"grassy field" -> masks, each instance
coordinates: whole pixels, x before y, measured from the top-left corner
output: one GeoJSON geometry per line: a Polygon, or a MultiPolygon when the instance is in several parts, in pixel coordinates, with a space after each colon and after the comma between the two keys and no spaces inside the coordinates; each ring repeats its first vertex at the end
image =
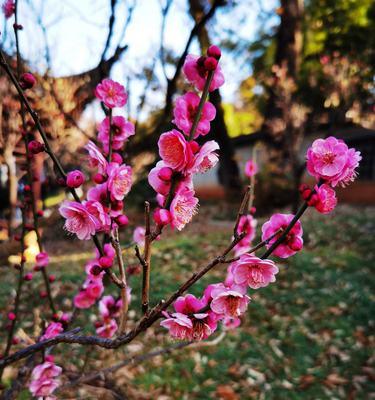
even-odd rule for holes
{"type": "MultiPolygon", "coordinates": [[[[303,221],[305,249],[294,257],[279,263],[280,271],[276,283],[264,289],[251,293],[252,302],[240,328],[221,337],[219,332],[212,339],[219,336],[221,340],[216,346],[189,347],[166,356],[158,356],[145,363],[122,369],[112,376],[110,389],[85,386],[79,390],[74,388],[60,393],[59,398],[110,399],[119,387],[132,399],[222,399],[226,400],[247,399],[366,399],[375,398],[374,341],[374,285],[373,270],[375,258],[374,236],[375,228],[375,210],[341,207],[332,216],[324,217],[309,210],[303,221]]],[[[186,232],[156,243],[153,255],[152,298],[155,303],[165,297],[186,277],[218,253],[218,248],[224,247],[230,238],[230,226],[212,223],[205,223],[204,233],[193,228],[186,232]]],[[[67,347],[61,346],[53,352],[63,358],[68,372],[82,370],[82,354],[89,354],[84,367],[86,372],[110,365],[124,358],[173,343],[161,328],[156,325],[148,333],[117,353],[75,348],[67,360],[67,347]]],[[[81,267],[88,254],[78,251],[68,256],[61,255],[55,258],[50,268],[58,275],[61,283],[54,289],[58,300],[63,301],[63,307],[69,309],[69,298],[83,277],[81,267]]],[[[32,328],[39,317],[31,312],[31,306],[40,307],[40,301],[29,290],[25,294],[28,308],[23,309],[26,332],[32,333],[32,328]]],[[[133,294],[130,317],[130,328],[139,314],[140,275],[131,276],[133,294]]],[[[224,277],[226,266],[221,266],[191,288],[194,294],[201,295],[203,288],[209,283],[218,281],[224,277]]],[[[4,273],[0,289],[0,300],[9,299],[9,273],[4,273]]],[[[77,323],[84,325],[90,317],[88,313],[81,312],[77,323]]],[[[136,262],[131,252],[125,256],[129,263],[136,262]]],[[[29,398],[25,391],[21,398],[29,398]]]]}

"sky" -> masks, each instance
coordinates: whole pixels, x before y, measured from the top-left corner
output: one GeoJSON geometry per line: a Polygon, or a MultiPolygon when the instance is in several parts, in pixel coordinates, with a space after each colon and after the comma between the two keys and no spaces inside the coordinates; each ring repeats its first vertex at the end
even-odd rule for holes
{"type": "MultiPolygon", "coordinates": [[[[94,67],[98,64],[106,40],[110,11],[109,0],[19,0],[19,21],[24,27],[21,35],[21,52],[24,58],[28,60],[31,66],[41,72],[46,71],[45,42],[47,42],[50,55],[50,70],[54,76],[63,76],[78,73],[94,67]],[[45,28],[45,33],[39,26],[40,20],[45,28]]],[[[128,6],[136,2],[131,22],[120,45],[128,44],[129,48],[111,72],[112,78],[130,86],[130,114],[134,117],[144,86],[141,75],[143,68],[151,64],[160,47],[160,34],[162,19],[160,9],[165,0],[127,0],[119,2],[116,11],[116,22],[112,44],[106,56],[112,55],[114,49],[119,42],[128,13],[128,6]]],[[[238,42],[254,40],[260,27],[260,9],[268,11],[275,9],[278,4],[278,0],[238,0],[235,7],[219,10],[208,26],[212,43],[235,35],[238,42]]],[[[167,16],[164,40],[164,47],[176,55],[181,54],[194,23],[188,13],[187,0],[174,0],[167,16]]],[[[251,64],[239,53],[234,60],[232,55],[224,53],[221,62],[224,73],[227,78],[222,90],[224,101],[235,101],[239,83],[251,73],[251,64]]],[[[0,25],[1,32],[5,32],[2,39],[6,49],[14,48],[12,28],[9,20],[4,31],[4,19],[0,25]]],[[[147,97],[148,111],[160,106],[166,92],[158,91],[152,93],[147,97]]],[[[156,68],[156,76],[163,88],[166,84],[160,62],[156,68]]],[[[200,53],[196,40],[190,48],[192,53],[200,53]]],[[[170,78],[174,72],[174,65],[167,67],[167,74],[170,78]]],[[[274,20],[267,21],[270,27],[275,24],[274,20]]]]}

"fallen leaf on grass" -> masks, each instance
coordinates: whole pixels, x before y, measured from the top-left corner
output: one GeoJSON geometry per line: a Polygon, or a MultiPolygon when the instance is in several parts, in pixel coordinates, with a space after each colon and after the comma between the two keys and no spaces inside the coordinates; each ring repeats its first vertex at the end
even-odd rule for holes
{"type": "Polygon", "coordinates": [[[225,400],[239,400],[239,397],[232,388],[231,386],[227,385],[220,385],[217,387],[216,394],[218,399],[225,400]]]}

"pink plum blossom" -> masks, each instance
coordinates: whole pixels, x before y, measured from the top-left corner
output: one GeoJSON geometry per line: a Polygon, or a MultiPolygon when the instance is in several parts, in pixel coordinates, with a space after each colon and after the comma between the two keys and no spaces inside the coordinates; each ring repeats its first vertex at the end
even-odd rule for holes
{"type": "Polygon", "coordinates": [[[176,171],[183,171],[187,169],[191,166],[193,159],[193,153],[189,143],[187,141],[182,133],[174,129],[164,133],[160,137],[158,143],[159,153],[163,161],[165,166],[169,167],[176,171]]]}
{"type": "Polygon", "coordinates": [[[129,192],[131,188],[132,182],[132,168],[124,164],[119,166],[117,163],[110,163],[107,169],[108,177],[108,189],[113,199],[121,201],[129,192]]]}
{"type": "MultiPolygon", "coordinates": [[[[302,236],[303,232],[301,222],[297,221],[284,240],[274,251],[273,254],[277,256],[282,258],[286,258],[291,256],[302,249],[303,245],[303,241],[302,236]]],[[[285,229],[289,224],[294,217],[294,215],[290,214],[281,214],[277,213],[272,216],[262,227],[262,240],[266,240],[270,238],[279,228],[285,229]]],[[[270,240],[266,246],[269,248],[278,238],[282,234],[280,233],[270,240]]]]}
{"type": "Polygon", "coordinates": [[[171,203],[170,209],[171,219],[172,217],[171,225],[179,230],[182,230],[186,224],[190,222],[197,211],[198,205],[198,199],[194,195],[194,191],[186,187],[182,187],[181,189],[176,192],[174,197],[171,203]]]}
{"type": "Polygon", "coordinates": [[[203,144],[203,145],[195,155],[194,157],[194,161],[193,165],[191,169],[191,173],[205,173],[216,165],[218,161],[218,155],[215,151],[219,149],[219,144],[215,141],[209,141],[203,144]]]}
{"type": "Polygon", "coordinates": [[[100,202],[96,201],[92,201],[88,200],[90,201],[84,201],[83,203],[86,208],[90,214],[94,216],[99,222],[100,226],[98,228],[97,226],[97,231],[101,231],[108,232],[110,228],[111,221],[110,217],[106,211],[104,210],[103,206],[100,202]]]}
{"type": "Polygon", "coordinates": [[[60,214],[66,219],[64,227],[68,232],[78,235],[76,236],[81,240],[89,240],[91,236],[95,234],[96,230],[100,228],[100,224],[98,220],[93,216],[83,204],[73,201],[64,201],[59,209],[60,214]]]}
{"type": "MultiPolygon", "coordinates": [[[[112,135],[113,133],[112,142],[112,150],[120,150],[127,139],[131,136],[135,134],[134,124],[128,121],[122,116],[114,116],[112,119],[112,135]]],[[[105,117],[99,126],[98,140],[101,141],[106,152],[108,152],[109,146],[110,135],[109,122],[109,117],[105,117]]]]}
{"type": "Polygon", "coordinates": [[[114,335],[118,328],[118,326],[115,319],[105,319],[101,321],[99,321],[96,325],[96,332],[98,336],[105,338],[110,338],[114,335]]]}
{"type": "Polygon", "coordinates": [[[89,155],[89,163],[92,168],[96,167],[98,168],[98,172],[101,174],[105,173],[108,165],[107,161],[98,147],[91,141],[90,141],[85,145],[85,149],[88,151],[89,155]]]}
{"type": "Polygon", "coordinates": [[[49,257],[47,252],[41,252],[37,254],[35,260],[36,258],[36,265],[39,267],[46,267],[49,263],[49,257]]]}
{"type": "Polygon", "coordinates": [[[183,340],[190,338],[193,326],[191,319],[182,313],[173,313],[171,316],[163,320],[160,324],[163,327],[169,330],[169,333],[173,338],[183,340]]]}
{"type": "Polygon", "coordinates": [[[59,322],[51,322],[47,327],[43,335],[40,339],[41,341],[44,340],[52,338],[56,336],[62,332],[64,331],[62,324],[59,322]]]}
{"type": "Polygon", "coordinates": [[[161,174],[161,171],[163,171],[163,169],[167,168],[164,162],[165,161],[159,161],[156,165],[150,172],[148,176],[148,181],[150,185],[157,193],[162,195],[164,196],[168,195],[169,191],[171,187],[171,182],[170,180],[166,180],[164,175],[161,174]]]}
{"type": "Polygon", "coordinates": [[[314,197],[314,201],[312,205],[316,208],[317,211],[323,214],[328,214],[333,211],[337,204],[337,200],[335,191],[327,184],[320,185],[322,186],[315,185],[315,191],[316,193],[314,197]]]}
{"type": "Polygon", "coordinates": [[[237,317],[224,317],[224,319],[222,321],[224,329],[227,331],[235,329],[241,325],[241,319],[237,317]]]}
{"type": "Polygon", "coordinates": [[[246,295],[244,289],[239,286],[226,287],[223,283],[215,286],[211,293],[212,300],[210,306],[211,310],[215,313],[221,315],[232,317],[237,317],[244,313],[250,300],[250,297],[246,295]]]}
{"type": "MultiPolygon", "coordinates": [[[[174,120],[172,121],[177,127],[183,131],[185,135],[189,136],[198,108],[200,98],[195,92],[189,92],[184,95],[179,97],[176,102],[174,110],[174,120]]],[[[209,102],[205,102],[200,119],[196,128],[194,135],[194,139],[201,135],[205,135],[209,133],[210,129],[210,122],[215,118],[216,110],[214,106],[209,102]]]]}
{"type": "Polygon", "coordinates": [[[105,79],[100,83],[98,84],[95,90],[95,96],[101,101],[109,108],[122,107],[126,104],[128,96],[123,86],[117,82],[110,79],[105,79]]]}
{"type": "Polygon", "coordinates": [[[145,236],[145,228],[140,226],[138,227],[136,227],[133,233],[133,241],[139,245],[137,246],[144,246],[145,236]]]}
{"type": "Polygon", "coordinates": [[[14,14],[15,10],[15,1],[13,0],[6,0],[2,5],[2,10],[6,19],[8,19],[14,14]]]}
{"type": "Polygon", "coordinates": [[[334,187],[339,184],[345,186],[355,179],[357,174],[355,170],[358,166],[359,162],[362,158],[359,152],[352,148],[349,149],[343,141],[331,136],[326,139],[319,139],[315,140],[307,152],[307,169],[309,173],[317,179],[321,179],[325,182],[330,184],[334,187]]]}
{"type": "Polygon", "coordinates": [[[59,376],[62,372],[62,368],[56,365],[51,361],[47,361],[43,363],[36,366],[33,370],[31,376],[31,381],[29,387],[30,391],[34,397],[45,398],[52,395],[52,394],[60,384],[59,376]]]}
{"type": "Polygon", "coordinates": [[[99,311],[100,315],[104,318],[113,317],[118,317],[122,306],[122,302],[121,299],[116,300],[110,295],[106,296],[105,296],[100,300],[99,305],[99,311]]]}
{"type": "MultiPolygon", "coordinates": [[[[189,54],[186,58],[183,68],[183,72],[189,82],[193,84],[197,90],[203,91],[207,78],[208,74],[208,70],[204,67],[204,57],[201,57],[189,54]]],[[[215,90],[224,84],[225,81],[224,76],[219,65],[217,65],[209,89],[210,92],[215,90]]]]}
{"type": "Polygon", "coordinates": [[[258,171],[258,167],[256,163],[252,160],[248,160],[246,163],[245,168],[245,175],[250,178],[251,177],[255,175],[258,171]]]}
{"type": "Polygon", "coordinates": [[[103,183],[94,186],[89,189],[87,193],[87,197],[88,201],[93,202],[99,202],[103,205],[107,205],[106,204],[108,200],[108,194],[107,183],[103,183]]]}
{"type": "Polygon", "coordinates": [[[279,272],[278,268],[272,260],[262,260],[255,256],[248,254],[243,254],[238,261],[235,261],[232,265],[232,271],[234,283],[238,285],[246,285],[253,289],[257,289],[268,286],[268,284],[276,281],[275,275],[279,272]]]}

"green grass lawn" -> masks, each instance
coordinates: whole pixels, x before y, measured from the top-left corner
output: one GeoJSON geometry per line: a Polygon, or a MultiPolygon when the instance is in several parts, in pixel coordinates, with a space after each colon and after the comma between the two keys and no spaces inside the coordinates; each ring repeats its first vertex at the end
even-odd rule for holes
{"type": "MultiPolygon", "coordinates": [[[[375,210],[341,207],[331,216],[321,216],[309,210],[303,220],[305,247],[303,251],[288,260],[279,262],[280,272],[275,283],[266,288],[250,293],[252,301],[239,329],[229,333],[215,346],[184,349],[164,357],[159,356],[145,363],[117,372],[115,382],[140,399],[337,399],[370,399],[375,391],[374,379],[375,375],[373,349],[374,286],[373,271],[375,256],[374,238],[375,224],[375,210]]],[[[184,232],[156,243],[153,251],[152,299],[155,303],[165,297],[195,270],[216,255],[230,241],[230,229],[206,229],[205,235],[195,232],[184,232]]],[[[92,350],[86,371],[110,365],[130,355],[173,343],[163,329],[156,325],[150,332],[136,340],[130,347],[116,352],[92,350]]],[[[60,261],[49,266],[62,280],[57,292],[57,298],[61,300],[74,294],[74,287],[82,281],[81,261],[60,261]]],[[[206,285],[223,280],[226,266],[220,266],[192,288],[191,292],[199,296],[206,285]]],[[[139,314],[141,276],[131,276],[133,294],[130,326],[139,314]]],[[[80,356],[88,350],[76,347],[70,357],[72,370],[80,368],[80,356]]],[[[98,393],[87,391],[71,391],[64,398],[99,398],[98,393]]],[[[29,310],[24,309],[25,330],[31,334],[36,316],[29,310]]],[[[9,284],[2,280],[0,288],[1,302],[9,295],[9,284]]],[[[28,307],[40,305],[40,300],[26,292],[28,307]]],[[[55,352],[67,362],[67,347],[61,346],[55,352]]],[[[78,322],[83,326],[89,317],[88,312],[81,312],[78,322]]],[[[126,256],[128,263],[136,262],[130,251],[126,256]]],[[[65,300],[63,307],[69,308],[69,301],[65,300]]]]}

